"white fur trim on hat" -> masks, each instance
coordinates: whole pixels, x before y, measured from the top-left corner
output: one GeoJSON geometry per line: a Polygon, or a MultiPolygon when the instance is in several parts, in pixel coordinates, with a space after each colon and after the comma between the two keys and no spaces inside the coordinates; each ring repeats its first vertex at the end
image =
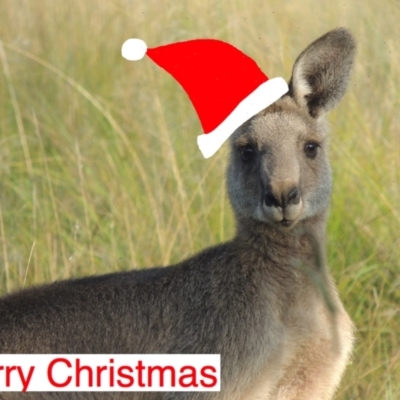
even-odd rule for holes
{"type": "Polygon", "coordinates": [[[238,105],[224,121],[215,129],[212,132],[198,136],[197,141],[200,150],[205,158],[211,157],[221,146],[236,129],[249,119],[273,103],[288,91],[288,86],[283,78],[278,77],[270,79],[262,84],[243,100],[238,105]]]}

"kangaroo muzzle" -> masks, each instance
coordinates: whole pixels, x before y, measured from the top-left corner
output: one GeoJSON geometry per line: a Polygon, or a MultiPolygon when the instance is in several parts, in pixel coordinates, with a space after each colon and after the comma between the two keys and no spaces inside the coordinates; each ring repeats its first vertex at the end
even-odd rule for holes
{"type": "Polygon", "coordinates": [[[280,223],[285,226],[290,226],[299,219],[303,208],[303,204],[299,188],[296,186],[291,186],[289,189],[281,188],[280,191],[278,187],[273,190],[269,188],[265,191],[264,198],[264,209],[273,220],[280,223]]]}

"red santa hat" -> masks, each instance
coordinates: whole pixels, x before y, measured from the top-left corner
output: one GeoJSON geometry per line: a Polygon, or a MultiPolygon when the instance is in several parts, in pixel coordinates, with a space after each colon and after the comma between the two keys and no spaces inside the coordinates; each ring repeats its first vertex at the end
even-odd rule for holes
{"type": "Polygon", "coordinates": [[[197,138],[198,145],[205,159],[211,157],[237,128],[250,118],[270,105],[277,100],[288,91],[288,87],[283,78],[269,79],[252,59],[228,43],[212,39],[200,39],[174,43],[153,48],[147,48],[145,42],[139,39],[129,39],[122,45],[122,56],[129,60],[140,60],[146,54],[154,62],[173,76],[181,85],[188,95],[199,117],[204,133],[197,138]]]}

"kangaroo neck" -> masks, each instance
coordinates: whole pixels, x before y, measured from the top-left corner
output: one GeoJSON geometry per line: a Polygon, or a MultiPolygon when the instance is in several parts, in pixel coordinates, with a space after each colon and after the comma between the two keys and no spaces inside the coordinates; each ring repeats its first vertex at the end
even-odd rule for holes
{"type": "Polygon", "coordinates": [[[323,253],[325,244],[326,213],[322,213],[309,219],[299,222],[292,228],[286,228],[267,224],[257,221],[246,219],[237,219],[237,232],[234,240],[242,247],[256,256],[267,258],[276,262],[286,261],[285,265],[290,258],[308,262],[315,257],[315,242],[317,242],[319,248],[323,253]]]}

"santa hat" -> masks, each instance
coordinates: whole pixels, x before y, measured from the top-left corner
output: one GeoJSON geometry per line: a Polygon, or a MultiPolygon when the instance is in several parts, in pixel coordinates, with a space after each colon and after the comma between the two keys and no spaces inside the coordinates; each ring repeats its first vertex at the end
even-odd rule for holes
{"type": "Polygon", "coordinates": [[[197,139],[198,145],[205,158],[211,157],[237,128],[250,118],[273,103],[288,91],[288,87],[283,78],[269,79],[252,59],[228,43],[212,39],[200,39],[174,43],[153,48],[147,48],[145,42],[139,39],[129,39],[122,45],[122,56],[129,60],[140,60],[146,54],[157,64],[173,76],[181,85],[188,95],[198,115],[204,131],[197,139]]]}

